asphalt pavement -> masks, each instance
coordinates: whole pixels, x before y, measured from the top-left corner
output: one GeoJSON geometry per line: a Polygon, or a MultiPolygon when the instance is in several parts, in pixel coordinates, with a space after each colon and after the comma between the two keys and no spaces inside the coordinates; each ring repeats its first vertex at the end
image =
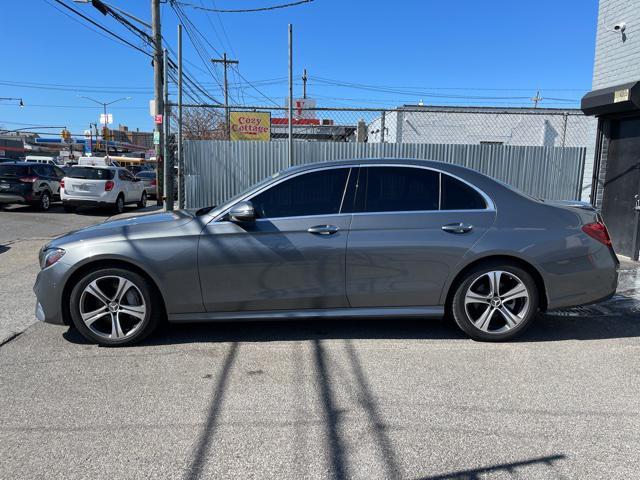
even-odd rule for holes
{"type": "MultiPolygon", "coordinates": [[[[308,321],[166,326],[139,346],[116,349],[101,348],[85,342],[72,328],[36,323],[0,347],[0,478],[111,479],[115,478],[398,479],[569,479],[640,478],[640,274],[635,266],[625,262],[619,295],[603,304],[541,315],[519,340],[499,345],[470,341],[448,322],[408,320],[308,321]]],[[[0,320],[28,325],[33,319],[33,299],[30,292],[37,266],[30,266],[46,233],[31,225],[20,227],[20,220],[12,220],[14,232],[5,232],[5,212],[0,212],[1,234],[22,238],[0,251],[0,295],[6,310],[0,320]]],[[[47,219],[50,230],[105,220],[61,214],[59,219],[47,219]]]]}

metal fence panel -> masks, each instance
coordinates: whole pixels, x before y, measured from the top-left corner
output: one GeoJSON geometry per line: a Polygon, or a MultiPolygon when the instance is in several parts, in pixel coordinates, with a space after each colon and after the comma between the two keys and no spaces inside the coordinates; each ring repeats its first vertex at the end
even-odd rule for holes
{"type": "MultiPolygon", "coordinates": [[[[407,158],[437,160],[464,166],[474,169],[518,188],[529,194],[546,199],[579,199],[586,151],[585,147],[563,147],[489,145],[329,142],[294,142],[294,165],[345,159],[372,158],[407,158]]],[[[212,140],[186,140],[184,144],[186,207],[193,208],[218,204],[267,176],[288,167],[288,142],[264,142],[212,140]]]]}

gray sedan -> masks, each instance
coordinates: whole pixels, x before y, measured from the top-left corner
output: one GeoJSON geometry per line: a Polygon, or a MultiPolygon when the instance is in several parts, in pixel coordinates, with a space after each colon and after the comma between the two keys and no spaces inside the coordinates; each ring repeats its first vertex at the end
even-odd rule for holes
{"type": "Polygon", "coordinates": [[[193,212],[178,211],[109,222],[70,233],[45,245],[40,254],[41,269],[35,285],[37,318],[46,322],[74,325],[88,340],[111,346],[131,344],[149,335],[160,321],[183,322],[307,318],[441,317],[448,313],[462,330],[475,339],[494,341],[510,339],[531,324],[538,311],[592,303],[615,294],[619,265],[606,229],[598,214],[589,205],[573,202],[551,202],[534,199],[473,170],[433,161],[383,159],[324,163],[291,168],[266,179],[222,205],[193,212]]]}

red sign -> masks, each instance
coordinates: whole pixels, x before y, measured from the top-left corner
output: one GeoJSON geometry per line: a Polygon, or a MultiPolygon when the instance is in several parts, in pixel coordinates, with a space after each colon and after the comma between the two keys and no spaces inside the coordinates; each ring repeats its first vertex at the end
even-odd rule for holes
{"type": "Polygon", "coordinates": [[[162,124],[163,122],[163,116],[162,114],[158,114],[154,116],[155,124],[162,124]]]}

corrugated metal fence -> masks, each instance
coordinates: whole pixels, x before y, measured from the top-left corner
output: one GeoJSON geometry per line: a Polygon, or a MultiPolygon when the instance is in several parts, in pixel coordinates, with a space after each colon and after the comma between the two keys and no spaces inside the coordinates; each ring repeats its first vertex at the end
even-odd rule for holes
{"type": "MultiPolygon", "coordinates": [[[[586,149],[579,147],[555,147],[484,145],[365,143],[327,142],[294,142],[294,161],[296,165],[342,159],[373,158],[408,158],[437,160],[464,166],[474,169],[518,188],[529,194],[546,199],[579,199],[586,149]]],[[[184,144],[185,173],[185,199],[187,208],[197,208],[220,203],[269,175],[288,167],[288,142],[233,142],[221,140],[186,140],[184,144]]]]}

